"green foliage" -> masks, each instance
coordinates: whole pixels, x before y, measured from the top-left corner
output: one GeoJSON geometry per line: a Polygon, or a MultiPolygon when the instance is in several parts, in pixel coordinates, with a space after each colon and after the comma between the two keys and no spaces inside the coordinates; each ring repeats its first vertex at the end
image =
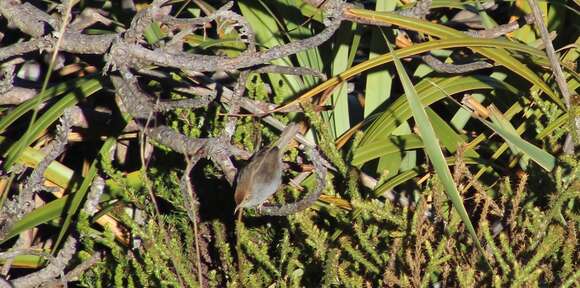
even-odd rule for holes
{"type": "MultiPolygon", "coordinates": [[[[278,220],[276,226],[260,226],[252,228],[239,224],[238,231],[243,248],[244,260],[253,263],[253,269],[245,268],[256,285],[267,286],[274,282],[281,286],[290,285],[287,278],[275,280],[280,270],[274,269],[291,259],[277,256],[281,248],[279,242],[284,243],[285,239],[291,238],[293,251],[298,251],[298,255],[291,253],[286,254],[314,271],[305,271],[310,277],[303,280],[304,285],[326,284],[356,285],[368,280],[379,286],[395,284],[386,280],[391,275],[402,283],[406,281],[413,286],[429,286],[441,281],[448,283],[458,281],[463,285],[479,286],[490,281],[491,275],[495,275],[495,282],[498,286],[531,284],[545,281],[551,283],[564,281],[572,273],[573,262],[570,253],[578,253],[576,242],[568,239],[571,232],[577,237],[575,228],[566,228],[560,224],[550,221],[550,207],[540,210],[532,205],[513,207],[506,203],[518,204],[513,194],[504,197],[505,204],[499,214],[505,216],[494,221],[494,225],[501,225],[504,229],[498,234],[493,233],[487,220],[480,220],[478,228],[484,235],[485,256],[492,265],[493,274],[488,274],[476,257],[477,252],[468,248],[474,245],[463,236],[463,225],[458,221],[452,221],[454,213],[438,213],[451,210],[434,208],[436,204],[448,206],[444,194],[434,192],[441,188],[424,189],[421,199],[415,208],[393,207],[388,200],[379,207],[376,200],[358,200],[353,212],[341,211],[339,217],[332,217],[321,208],[315,213],[307,211],[290,217],[287,222],[278,220]],[[536,238],[539,242],[537,248],[530,244],[530,236],[537,234],[537,225],[523,226],[516,223],[527,223],[531,221],[537,223],[544,221],[552,222],[545,233],[536,238]],[[285,231],[285,227],[301,229],[300,233],[285,234],[282,238],[270,238],[270,233],[279,230],[285,231]],[[513,209],[520,211],[514,222],[508,222],[508,216],[513,209]],[[409,222],[401,222],[402,219],[413,219],[409,222]],[[270,247],[269,253],[264,254],[266,247],[270,247]],[[352,224],[352,218],[359,220],[352,224]]],[[[519,196],[525,204],[531,196],[525,188],[519,196]]],[[[567,221],[573,221],[570,217],[574,210],[563,209],[567,221]]],[[[235,279],[236,274],[230,274],[229,278],[235,279]]],[[[484,213],[482,206],[478,213],[484,213]]],[[[223,271],[232,271],[224,267],[223,271]]]]}
{"type": "MultiPolygon", "coordinates": [[[[105,251],[103,259],[81,275],[77,285],[87,287],[377,287],[579,286],[580,281],[578,240],[580,187],[577,155],[566,155],[563,148],[566,137],[578,138],[578,99],[568,109],[555,85],[546,55],[534,43],[540,38],[529,24],[504,39],[476,39],[444,24],[458,11],[478,10],[479,1],[436,0],[428,22],[381,11],[402,9],[397,1],[377,1],[376,10],[351,7],[349,11],[361,19],[392,26],[380,28],[344,22],[338,35],[323,45],[271,63],[312,69],[334,76],[324,83],[310,75],[250,74],[244,96],[263,104],[300,103],[298,113],[259,115],[227,115],[227,106],[216,102],[198,109],[177,109],[154,119],[191,138],[220,136],[229,119],[237,119],[232,144],[251,153],[275,140],[279,132],[262,122],[262,116],[271,116],[283,122],[300,121],[310,130],[306,135],[332,165],[321,200],[305,210],[287,217],[262,217],[254,211],[245,211],[240,221],[233,218],[233,188],[224,178],[222,170],[210,161],[200,160],[190,175],[194,191],[196,231],[191,222],[180,183],[186,161],[168,148],[154,143],[155,152],[147,156],[140,135],[132,138],[116,127],[107,130],[106,137],[83,141],[78,154],[70,153],[49,166],[45,178],[72,195],[42,194],[43,205],[16,222],[0,242],[6,250],[18,234],[34,228],[57,249],[66,235],[79,234],[80,243],[73,264],[88,260],[96,251],[105,251]],[[495,64],[494,68],[451,76],[434,71],[412,57],[431,52],[450,64],[469,50],[495,64]],[[107,177],[107,188],[94,218],[79,210],[93,178],[99,174],[107,177]],[[431,37],[428,41],[390,51],[386,47],[403,29],[431,37]],[[488,120],[460,99],[469,95],[492,116],[488,120]],[[139,159],[120,160],[112,146],[122,144],[139,159]]],[[[113,96],[102,77],[92,76],[59,82],[7,112],[0,119],[1,142],[6,169],[20,163],[34,168],[45,155],[39,148],[64,109],[85,100],[118,108],[111,99],[91,97],[100,93],[113,96]],[[48,106],[27,130],[18,130],[39,102],[48,106]]],[[[279,0],[273,1],[237,1],[235,8],[256,32],[259,50],[317,35],[321,27],[320,10],[299,1],[279,0]]],[[[570,90],[577,90],[580,86],[576,65],[579,58],[577,25],[572,32],[564,31],[578,12],[564,9],[561,1],[541,2],[549,27],[559,34],[557,41],[570,90]]],[[[184,35],[193,51],[234,57],[247,47],[233,23],[217,18],[214,26],[184,35]]],[[[191,97],[172,88],[196,84],[187,73],[170,71],[168,79],[147,81],[144,89],[164,99],[180,100],[191,97]]],[[[279,204],[299,200],[313,186],[313,177],[306,177],[298,187],[284,187],[270,200],[279,204]]],[[[159,47],[170,36],[158,22],[145,27],[145,38],[152,47],[159,47]]],[[[24,255],[14,259],[14,266],[40,268],[48,262],[40,256],[24,255]]],[[[220,3],[179,1],[190,12],[214,12],[220,3]]],[[[480,12],[485,26],[491,26],[514,11],[480,12]]],[[[308,160],[293,148],[285,159],[295,162],[308,160]]],[[[2,177],[0,193],[7,193],[16,185],[2,177]]],[[[526,12],[522,0],[500,6],[526,12]]],[[[127,123],[126,116],[113,114],[114,122],[127,123]]],[[[120,11],[103,6],[118,20],[120,11]]],[[[246,159],[231,159],[238,169],[246,159]]],[[[286,172],[286,181],[302,172],[286,172]]],[[[10,196],[2,194],[3,205],[10,196]]]]}

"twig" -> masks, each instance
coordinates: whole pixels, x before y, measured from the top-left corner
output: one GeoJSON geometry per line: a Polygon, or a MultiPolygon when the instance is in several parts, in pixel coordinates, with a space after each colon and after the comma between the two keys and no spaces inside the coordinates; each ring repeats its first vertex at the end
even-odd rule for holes
{"type": "Polygon", "coordinates": [[[399,15],[408,17],[417,18],[424,18],[427,16],[432,5],[432,0],[422,0],[417,2],[415,6],[412,8],[402,10],[397,12],[399,15]]]}
{"type": "Polygon", "coordinates": [[[275,73],[289,75],[311,75],[319,78],[324,81],[327,80],[326,75],[320,72],[307,67],[293,67],[289,66],[269,65],[266,65],[259,67],[252,72],[256,73],[275,73]]]}
{"type": "Polygon", "coordinates": [[[0,277],[0,288],[14,288],[14,286],[7,280],[2,277],[0,277]]]}
{"type": "MultiPolygon", "coordinates": [[[[89,269],[94,265],[102,260],[104,253],[102,252],[95,252],[91,257],[80,264],[66,274],[65,277],[68,282],[77,280],[79,276],[81,276],[83,272],[89,269]]],[[[54,284],[58,284],[55,280],[54,284]]]]}
{"type": "Polygon", "coordinates": [[[433,56],[429,54],[430,55],[423,55],[422,60],[428,65],[436,71],[442,73],[448,73],[452,74],[465,73],[477,70],[485,69],[493,67],[493,65],[484,61],[478,61],[470,63],[464,64],[454,64],[444,63],[438,59],[433,56]]]}
{"type": "MultiPolygon", "coordinates": [[[[244,109],[253,114],[259,116],[266,115],[268,116],[263,117],[262,120],[273,127],[279,131],[283,131],[287,126],[279,120],[266,114],[275,108],[271,107],[262,107],[265,105],[261,105],[254,100],[244,97],[240,98],[240,106],[244,109]]],[[[221,99],[222,103],[229,104],[233,91],[226,87],[220,86],[219,88],[222,92],[221,99]]],[[[310,148],[316,147],[316,144],[301,135],[297,135],[295,138],[298,142],[310,148]]],[[[192,76],[196,76],[201,77],[205,81],[212,83],[211,85],[219,85],[215,81],[201,73],[194,71],[185,71],[192,76]]]]}
{"type": "Polygon", "coordinates": [[[563,97],[567,108],[570,109],[571,102],[570,101],[570,92],[567,85],[562,69],[560,65],[557,57],[546,26],[543,20],[542,14],[536,0],[528,0],[529,5],[532,9],[532,14],[534,18],[534,22],[540,32],[542,38],[545,45],[545,50],[551,64],[556,81],[561,91],[563,97]]]}
{"type": "Polygon", "coordinates": [[[44,178],[44,174],[49,165],[61,154],[65,151],[65,148],[68,141],[68,136],[70,132],[72,120],[71,119],[71,109],[66,109],[61,119],[61,124],[57,128],[56,136],[54,140],[47,149],[47,154],[38,164],[28,179],[23,189],[23,193],[34,193],[46,189],[42,184],[44,178]]]}
{"type": "MultiPolygon", "coordinates": [[[[246,83],[249,75],[249,71],[242,71],[236,81],[235,87],[229,102],[229,113],[236,114],[239,112],[240,104],[241,100],[246,89],[246,83]]],[[[226,121],[225,126],[223,130],[222,136],[229,141],[234,134],[237,120],[237,117],[229,117],[226,121]]]]}
{"type": "Polygon", "coordinates": [[[85,8],[75,19],[69,26],[69,30],[79,32],[88,27],[94,24],[99,22],[105,25],[110,25],[113,21],[108,19],[101,14],[99,9],[91,8],[85,8]]]}
{"type": "Polygon", "coordinates": [[[523,19],[523,23],[519,23],[516,21],[498,26],[493,28],[476,31],[470,31],[464,32],[472,37],[477,38],[493,39],[514,31],[526,24],[534,23],[534,19],[532,15],[526,15],[523,19]]]}
{"type": "Polygon", "coordinates": [[[277,59],[292,55],[304,50],[318,46],[326,41],[333,35],[340,25],[342,18],[342,4],[330,5],[326,12],[325,29],[316,35],[305,39],[273,47],[264,51],[260,51],[255,53],[243,53],[239,56],[235,58],[220,56],[199,55],[183,52],[176,52],[172,53],[162,49],[150,50],[136,44],[132,44],[128,41],[116,41],[111,48],[110,58],[118,62],[114,63],[117,67],[121,65],[142,66],[148,64],[153,64],[167,67],[204,72],[222,70],[234,70],[252,67],[258,65],[277,59]]]}
{"type": "MultiPolygon", "coordinates": [[[[76,252],[76,247],[78,240],[73,235],[69,235],[63,246],[57,256],[53,258],[49,255],[50,264],[41,270],[16,279],[11,282],[16,287],[35,287],[52,280],[61,275],[61,281],[66,281],[63,272],[70,260],[76,252]]],[[[90,190],[87,196],[87,200],[82,209],[91,216],[96,212],[97,205],[104,189],[104,181],[101,177],[96,177],[93,182],[90,190]]]]}
{"type": "Polygon", "coordinates": [[[21,288],[35,287],[52,280],[59,276],[63,276],[63,272],[76,251],[77,239],[71,235],[68,237],[59,253],[50,263],[50,264],[41,270],[16,279],[12,281],[13,286],[21,288]]]}
{"type": "MultiPolygon", "coordinates": [[[[484,61],[480,61],[464,64],[452,64],[444,63],[431,55],[423,55],[422,60],[437,72],[455,74],[464,73],[493,67],[493,65],[484,61]]],[[[514,22],[498,26],[493,28],[476,31],[467,31],[465,33],[474,38],[485,38],[487,39],[496,38],[519,29],[523,25],[517,22],[514,22]]],[[[524,18],[524,24],[533,22],[533,17],[527,14],[524,18]]]]}
{"type": "Polygon", "coordinates": [[[0,1],[0,13],[24,33],[28,34],[34,37],[39,37],[44,35],[49,32],[50,25],[54,27],[56,21],[48,14],[29,3],[25,3],[21,4],[16,1],[4,0],[6,1],[0,1]]]}
{"type": "Polygon", "coordinates": [[[192,159],[186,156],[187,165],[183,175],[180,182],[180,189],[182,192],[184,199],[186,211],[193,225],[195,245],[195,249],[196,261],[198,276],[198,280],[201,287],[205,287],[204,283],[203,272],[201,264],[201,255],[199,243],[198,218],[198,212],[197,208],[199,204],[196,198],[196,194],[192,186],[191,181],[189,175],[191,171],[199,159],[200,158],[196,158],[192,159]]]}
{"type": "MultiPolygon", "coordinates": [[[[432,0],[419,0],[414,7],[397,11],[393,13],[403,16],[410,17],[419,19],[421,18],[425,18],[428,14],[432,4],[432,0]]],[[[360,18],[348,12],[348,8],[357,8],[353,5],[348,5],[342,15],[343,19],[353,22],[362,24],[385,27],[391,27],[391,24],[384,23],[365,18],[360,18]]]]}
{"type": "Polygon", "coordinates": [[[49,190],[43,184],[44,174],[50,165],[58,156],[64,152],[71,124],[69,109],[67,109],[61,119],[61,123],[57,128],[57,134],[53,142],[49,145],[46,156],[41,160],[28,178],[16,201],[8,201],[5,206],[0,208],[0,215],[3,221],[0,221],[0,239],[4,239],[12,226],[15,223],[34,209],[34,194],[39,191],[44,190],[49,190]]]}
{"type": "MultiPolygon", "coordinates": [[[[532,13],[536,27],[539,31],[545,46],[546,53],[548,57],[555,79],[564,100],[567,110],[571,111],[571,95],[567,83],[551,40],[546,26],[543,20],[542,13],[538,5],[536,0],[528,0],[529,5],[532,9],[532,13]]],[[[564,150],[565,154],[573,155],[576,143],[576,137],[571,136],[575,133],[568,133],[567,137],[565,141],[564,150]]],[[[571,113],[571,123],[576,123],[579,116],[573,115],[576,113],[571,113]]],[[[571,127],[573,130],[575,127],[571,127]]]]}

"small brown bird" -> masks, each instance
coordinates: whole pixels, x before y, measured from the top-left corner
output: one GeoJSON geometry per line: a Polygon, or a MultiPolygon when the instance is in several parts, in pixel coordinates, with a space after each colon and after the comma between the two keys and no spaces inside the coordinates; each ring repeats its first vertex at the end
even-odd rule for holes
{"type": "Polygon", "coordinates": [[[275,193],[281,184],[282,180],[282,157],[286,147],[298,131],[299,126],[293,123],[288,125],[282,133],[276,145],[266,147],[255,153],[251,160],[238,174],[236,190],[234,195],[236,204],[235,214],[239,208],[247,208],[260,207],[269,197],[275,193]]]}

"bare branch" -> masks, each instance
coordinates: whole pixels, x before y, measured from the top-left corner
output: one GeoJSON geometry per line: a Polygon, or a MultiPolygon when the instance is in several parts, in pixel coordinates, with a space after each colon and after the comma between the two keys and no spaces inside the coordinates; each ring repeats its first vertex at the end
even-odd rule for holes
{"type": "Polygon", "coordinates": [[[195,252],[196,258],[196,266],[198,274],[197,276],[201,287],[204,287],[203,283],[204,279],[204,272],[201,266],[201,257],[200,252],[198,224],[200,222],[198,209],[199,203],[197,200],[197,196],[192,184],[189,176],[193,168],[199,159],[198,157],[192,158],[194,159],[187,158],[187,165],[183,175],[180,181],[180,189],[184,198],[185,205],[186,211],[193,225],[194,229],[195,252]]]}
{"type": "MultiPolygon", "coordinates": [[[[50,262],[46,267],[39,271],[23,276],[12,281],[12,284],[16,287],[36,287],[45,283],[51,281],[60,276],[62,281],[66,281],[67,279],[64,275],[64,270],[76,252],[78,240],[72,235],[70,235],[65,242],[56,257],[50,258],[50,262]]],[[[95,214],[98,203],[104,189],[104,180],[100,177],[97,176],[94,180],[87,196],[87,200],[82,209],[91,216],[95,214]]]]}
{"type": "Polygon", "coordinates": [[[0,208],[0,215],[3,221],[0,221],[0,239],[4,239],[14,223],[15,223],[34,209],[34,194],[39,191],[49,189],[43,186],[44,173],[48,167],[59,155],[63,153],[67,142],[67,138],[70,131],[70,116],[68,110],[66,110],[61,120],[61,124],[57,128],[57,134],[54,140],[47,149],[47,154],[38,164],[26,181],[24,187],[18,196],[17,200],[8,200],[6,204],[0,208]]]}
{"type": "Polygon", "coordinates": [[[432,5],[432,0],[421,0],[416,3],[416,5],[412,8],[403,10],[398,12],[399,15],[408,17],[417,18],[424,18],[427,16],[432,5]]]}
{"type": "Polygon", "coordinates": [[[481,38],[490,39],[497,38],[506,34],[514,31],[522,27],[523,25],[533,23],[534,21],[532,15],[526,15],[523,19],[522,24],[517,21],[497,26],[493,28],[476,31],[470,31],[464,32],[472,37],[477,38],[481,38]]]}
{"type": "MultiPolygon", "coordinates": [[[[536,0],[528,0],[529,5],[532,9],[532,13],[536,27],[539,31],[545,46],[546,53],[548,57],[555,79],[563,98],[567,109],[571,110],[571,95],[564,74],[550,38],[550,36],[545,23],[544,24],[542,13],[536,0]]],[[[574,153],[574,146],[579,143],[573,143],[577,141],[569,133],[565,142],[572,143],[565,146],[566,154],[573,155],[574,153]]],[[[580,117],[576,115],[575,117],[575,121],[580,121],[580,117]]]]}
{"type": "Polygon", "coordinates": [[[76,252],[77,239],[72,236],[69,236],[58,254],[50,263],[50,264],[41,270],[16,279],[11,282],[16,287],[23,287],[21,288],[35,287],[52,280],[57,277],[62,275],[64,270],[76,252]]]}
{"type": "Polygon", "coordinates": [[[293,67],[289,66],[269,65],[264,65],[253,70],[254,73],[275,73],[289,75],[298,75],[302,76],[305,75],[309,75],[317,77],[324,81],[327,79],[326,75],[320,72],[307,67],[293,67]]]}
{"type": "Polygon", "coordinates": [[[422,60],[428,65],[436,71],[442,73],[448,73],[452,74],[465,73],[474,71],[493,67],[493,65],[484,61],[478,61],[470,63],[464,64],[454,64],[444,63],[438,59],[433,56],[429,54],[430,55],[423,55],[422,60]]]}
{"type": "MultiPolygon", "coordinates": [[[[101,261],[105,253],[101,252],[95,252],[91,257],[83,262],[67,273],[65,277],[67,282],[76,281],[79,276],[85,271],[89,269],[94,265],[100,261],[101,261]]],[[[57,284],[61,281],[54,281],[54,284],[57,284]]]]}
{"type": "Polygon", "coordinates": [[[49,27],[52,26],[53,30],[56,22],[51,16],[27,2],[20,4],[19,1],[9,0],[0,1],[0,12],[10,23],[14,25],[23,32],[34,37],[39,37],[45,35],[50,31],[49,27]]]}

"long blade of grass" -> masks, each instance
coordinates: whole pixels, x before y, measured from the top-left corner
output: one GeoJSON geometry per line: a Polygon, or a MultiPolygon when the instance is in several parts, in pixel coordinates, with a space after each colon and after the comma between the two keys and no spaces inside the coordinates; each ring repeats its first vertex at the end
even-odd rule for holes
{"type": "MultiPolygon", "coordinates": [[[[340,84],[339,88],[334,90],[331,98],[334,109],[329,113],[330,115],[329,119],[332,129],[333,135],[335,139],[350,128],[350,120],[347,90],[347,82],[345,81],[340,84]]],[[[349,63],[349,56],[351,51],[356,51],[356,41],[353,41],[355,36],[356,25],[347,25],[350,23],[343,24],[338,31],[336,53],[333,58],[331,69],[332,75],[337,75],[348,69],[352,63],[349,63]]]]}
{"type": "MultiPolygon", "coordinates": [[[[355,166],[359,166],[373,159],[394,154],[401,154],[405,151],[423,148],[424,146],[421,138],[413,134],[393,136],[386,139],[381,137],[365,144],[357,147],[353,154],[351,165],[355,166]]],[[[465,138],[458,134],[432,110],[428,108],[426,111],[430,121],[434,127],[438,137],[445,148],[452,153],[454,153],[458,145],[465,142],[465,138]]],[[[464,157],[479,158],[479,154],[471,149],[467,149],[464,153],[464,157]]]]}
{"type": "Polygon", "coordinates": [[[503,138],[515,154],[521,152],[530,157],[535,162],[539,164],[543,168],[548,171],[550,171],[554,168],[556,160],[554,156],[530,143],[520,137],[516,130],[507,119],[506,120],[498,110],[490,109],[491,115],[493,122],[482,119],[478,119],[483,123],[503,138]]]}
{"type": "MultiPolygon", "coordinates": [[[[415,87],[422,105],[428,106],[450,95],[475,90],[501,89],[513,92],[517,91],[513,87],[489,77],[459,76],[429,80],[422,81],[415,87]],[[434,87],[433,83],[438,85],[434,87]]],[[[369,142],[381,137],[387,137],[391,135],[396,127],[401,123],[407,121],[412,115],[412,111],[405,97],[401,97],[388,106],[371,125],[366,131],[365,135],[361,140],[360,145],[362,146],[369,142]]]]}
{"type": "MultiPolygon", "coordinates": [[[[308,17],[306,20],[302,19],[295,19],[299,17],[292,17],[287,13],[283,19],[287,28],[289,37],[292,39],[301,39],[314,36],[316,33],[312,26],[315,15],[311,14],[304,15],[304,13],[296,13],[308,17]]],[[[321,49],[308,49],[308,50],[300,52],[294,55],[298,61],[298,64],[302,67],[307,67],[319,71],[324,71],[324,66],[325,64],[322,58],[321,49]]],[[[302,77],[307,87],[312,87],[319,82],[318,78],[308,75],[303,75],[302,77]]],[[[278,2],[283,3],[289,7],[296,5],[297,1],[293,0],[281,0],[278,2]]],[[[317,15],[321,15],[322,11],[320,10],[315,10],[317,15]]],[[[310,6],[303,3],[300,7],[310,6]]]]}
{"type": "MultiPolygon", "coordinates": [[[[66,188],[70,183],[74,173],[74,171],[59,162],[55,161],[48,166],[44,175],[48,181],[53,183],[62,188],[66,188]]],[[[28,167],[34,167],[44,158],[46,154],[38,150],[28,147],[24,151],[18,159],[17,158],[17,163],[23,164],[28,167]]],[[[4,141],[7,141],[4,136],[0,136],[0,143],[4,145],[4,141]]]]}
{"type": "MultiPolygon", "coordinates": [[[[392,77],[388,70],[384,69],[376,70],[367,72],[366,80],[364,108],[364,116],[367,117],[381,104],[391,96],[392,77]]],[[[386,51],[383,38],[378,30],[373,30],[371,33],[369,59],[377,57],[385,53],[386,51]]],[[[396,5],[396,1],[377,0],[375,11],[393,11],[396,5]]]]}
{"type": "MultiPolygon", "coordinates": [[[[381,23],[392,25],[396,25],[400,27],[435,36],[443,39],[454,38],[469,39],[470,37],[460,31],[424,20],[401,16],[393,13],[385,12],[378,12],[364,9],[348,8],[346,13],[356,18],[370,19],[375,23],[381,23]]],[[[509,54],[506,50],[499,48],[495,48],[473,47],[472,50],[494,61],[519,75],[533,84],[537,86],[545,93],[556,103],[561,107],[564,106],[562,101],[556,93],[537,75],[533,71],[509,54]]]]}
{"type": "MultiPolygon", "coordinates": [[[[491,39],[477,39],[476,38],[453,38],[441,40],[430,41],[414,45],[410,47],[398,50],[399,57],[407,57],[427,52],[432,50],[463,47],[473,48],[480,47],[499,47],[517,51],[521,51],[533,56],[547,61],[546,57],[540,50],[520,44],[503,40],[491,39]]],[[[324,91],[366,71],[392,61],[392,54],[388,53],[363,62],[331,78],[303,94],[289,103],[273,111],[281,110],[294,105],[305,102],[324,91]]]]}
{"type": "MultiPolygon", "coordinates": [[[[474,90],[483,90],[496,89],[505,90],[509,92],[516,93],[517,89],[505,83],[500,82],[493,78],[485,76],[456,76],[449,78],[439,78],[422,81],[415,86],[423,105],[428,106],[438,101],[446,96],[474,90]],[[435,89],[434,84],[442,89],[435,89]],[[445,91],[445,93],[440,92],[445,91]]],[[[369,124],[373,129],[369,128],[361,140],[360,146],[369,141],[373,141],[377,137],[386,137],[390,136],[397,125],[410,118],[411,114],[408,104],[403,97],[396,100],[385,109],[370,115],[361,122],[355,125],[348,131],[343,134],[336,142],[338,148],[342,147],[356,132],[369,124]],[[374,132],[369,131],[374,130],[374,132]]],[[[465,110],[466,112],[471,113],[471,111],[465,110]]]]}
{"type": "Polygon", "coordinates": [[[26,100],[28,101],[22,103],[15,108],[10,111],[0,119],[0,132],[4,131],[13,123],[21,117],[35,108],[36,102],[38,101],[41,103],[51,98],[61,95],[66,92],[77,87],[83,87],[94,80],[95,77],[91,76],[88,76],[82,79],[76,79],[62,83],[58,84],[47,89],[43,92],[41,92],[32,99],[26,100]]]}
{"type": "MultiPolygon", "coordinates": [[[[46,265],[46,261],[44,257],[35,255],[17,255],[17,256],[11,259],[11,266],[15,268],[20,268],[37,269],[42,267],[46,265]]],[[[6,260],[2,261],[0,261],[1,264],[5,263],[6,260]]]]}
{"type": "MultiPolygon", "coordinates": [[[[64,220],[59,234],[53,246],[53,253],[55,253],[60,245],[65,236],[69,231],[69,227],[71,223],[73,216],[77,214],[83,200],[88,192],[89,188],[97,174],[98,170],[97,166],[100,160],[101,159],[96,158],[92,163],[79,188],[73,195],[68,207],[66,211],[66,216],[64,220]]],[[[99,155],[102,156],[108,154],[111,149],[116,142],[115,138],[109,137],[105,142],[99,151],[99,155]]]]}
{"type": "MultiPolygon", "coordinates": [[[[414,169],[401,172],[397,175],[391,178],[387,181],[375,188],[372,195],[380,196],[389,191],[393,188],[402,184],[407,181],[409,181],[421,174],[427,172],[420,168],[416,168],[414,169]]],[[[473,158],[467,157],[463,159],[465,164],[481,164],[481,162],[473,158]]],[[[445,159],[447,166],[453,166],[456,162],[456,157],[452,156],[445,159]]]]}
{"type": "Polygon", "coordinates": [[[10,147],[4,155],[6,157],[6,161],[4,164],[5,169],[9,169],[20,156],[24,149],[28,147],[42,132],[59,119],[65,109],[74,105],[81,99],[92,95],[98,91],[103,87],[101,79],[95,78],[77,85],[76,89],[67,94],[61,99],[55,103],[37,120],[28,129],[20,139],[10,147]]]}
{"type": "Polygon", "coordinates": [[[408,150],[418,149],[424,147],[420,137],[414,134],[409,134],[407,135],[393,136],[388,138],[387,140],[381,139],[377,141],[371,142],[367,145],[357,148],[354,153],[351,165],[355,166],[359,166],[373,159],[391,154],[401,154],[408,150]]]}
{"type": "MultiPolygon", "coordinates": [[[[285,44],[282,37],[283,33],[280,29],[279,23],[268,6],[269,2],[259,1],[239,1],[238,5],[244,17],[250,24],[256,35],[256,38],[259,43],[267,47],[272,47],[285,44]]],[[[269,73],[268,76],[272,85],[273,91],[280,97],[284,99],[293,95],[299,92],[304,88],[300,77],[293,75],[284,75],[269,73]]],[[[292,60],[288,57],[272,60],[270,63],[283,66],[293,66],[292,60]]]]}
{"type": "Polygon", "coordinates": [[[461,196],[458,191],[446,162],[445,158],[440,148],[438,139],[418,96],[412,83],[405,71],[402,64],[398,58],[390,43],[387,42],[389,49],[393,55],[393,59],[404,90],[415,120],[418,126],[421,138],[425,146],[424,150],[433,164],[434,169],[443,185],[448,196],[463,222],[481,254],[485,255],[483,248],[480,243],[473,225],[465,208],[461,196]]]}
{"type": "Polygon", "coordinates": [[[0,239],[0,244],[2,244],[10,239],[15,236],[27,230],[42,224],[58,218],[62,214],[68,200],[68,195],[67,195],[59,199],[54,200],[39,208],[34,210],[26,215],[12,226],[10,230],[6,235],[4,239],[0,239]]]}

